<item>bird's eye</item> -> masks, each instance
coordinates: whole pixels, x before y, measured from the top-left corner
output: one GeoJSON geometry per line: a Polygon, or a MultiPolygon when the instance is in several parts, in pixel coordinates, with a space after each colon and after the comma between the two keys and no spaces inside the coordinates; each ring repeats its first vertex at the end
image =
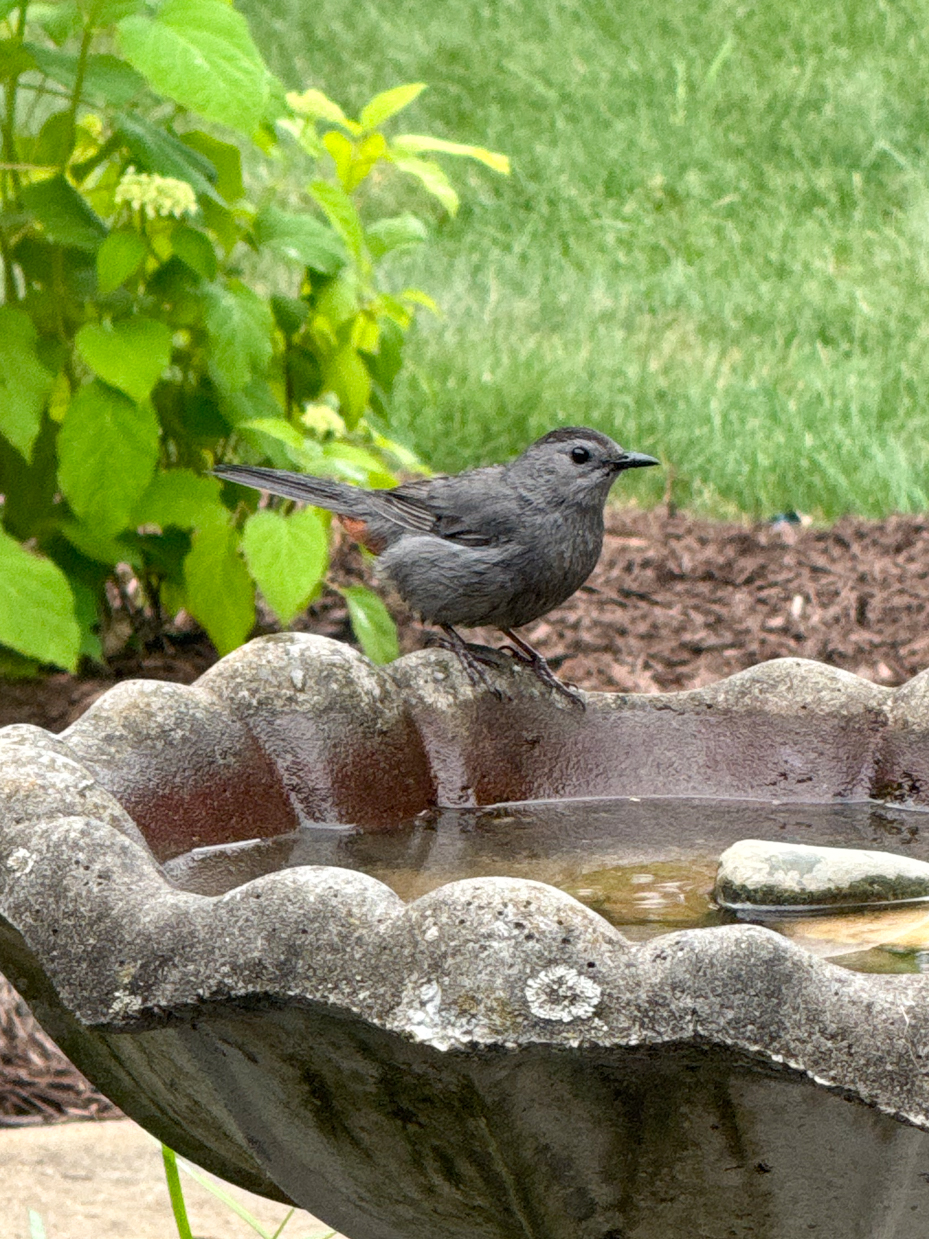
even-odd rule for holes
{"type": "Polygon", "coordinates": [[[573,462],[580,465],[590,460],[590,453],[588,449],[579,446],[572,449],[571,454],[571,458],[573,462]]]}

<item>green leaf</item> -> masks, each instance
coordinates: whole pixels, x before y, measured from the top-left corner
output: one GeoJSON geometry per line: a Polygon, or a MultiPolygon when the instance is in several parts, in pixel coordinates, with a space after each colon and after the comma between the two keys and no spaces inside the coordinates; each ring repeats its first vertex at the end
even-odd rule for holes
{"type": "Polygon", "coordinates": [[[309,304],[301,298],[295,298],[278,295],[272,295],[270,301],[275,321],[282,332],[288,336],[295,335],[305,323],[309,315],[309,304]]]}
{"type": "Polygon", "coordinates": [[[126,17],[141,10],[145,5],[145,0],[82,0],[83,6],[88,16],[92,16],[95,24],[98,28],[114,25],[126,17]]]}
{"type": "Polygon", "coordinates": [[[180,225],[175,227],[171,235],[171,244],[175,254],[188,266],[205,280],[210,281],[215,278],[218,270],[218,260],[213,244],[205,233],[188,225],[180,225]]]}
{"type": "Polygon", "coordinates": [[[391,117],[412,103],[426,88],[426,83],[413,83],[399,86],[378,94],[364,107],[359,118],[363,129],[370,130],[378,127],[391,117]]]}
{"type": "Polygon", "coordinates": [[[207,228],[212,231],[223,248],[228,255],[241,238],[242,232],[234,211],[212,198],[201,199],[201,212],[207,228]]]}
{"type": "Polygon", "coordinates": [[[398,485],[399,479],[390,472],[381,456],[366,448],[337,439],[323,444],[322,453],[326,465],[316,471],[340,477],[357,484],[370,488],[388,488],[398,485]]]}
{"type": "Polygon", "coordinates": [[[266,417],[254,418],[240,422],[236,425],[236,429],[239,433],[250,432],[260,435],[267,435],[295,451],[299,452],[304,447],[304,437],[292,423],[280,416],[266,417]]]}
{"type": "Polygon", "coordinates": [[[14,38],[0,40],[0,81],[7,81],[23,73],[27,72],[35,67],[29,48],[14,38]]]}
{"type": "Polygon", "coordinates": [[[155,525],[163,529],[172,526],[182,529],[202,528],[215,523],[228,523],[229,513],[220,500],[221,484],[217,478],[199,475],[188,469],[171,469],[158,472],[134,509],[131,520],[132,526],[155,525]]]}
{"type": "Polygon", "coordinates": [[[30,680],[38,678],[41,673],[41,667],[39,662],[16,653],[10,649],[0,646],[0,680],[13,681],[30,680]]]}
{"type": "Polygon", "coordinates": [[[215,190],[229,204],[233,204],[243,197],[245,192],[242,171],[241,154],[237,147],[200,131],[189,131],[183,134],[181,142],[208,160],[216,172],[215,190]]]}
{"type": "Polygon", "coordinates": [[[256,244],[269,249],[283,258],[292,260],[323,274],[333,274],[348,262],[348,254],[341,238],[333,229],[311,215],[290,213],[269,205],[256,216],[253,227],[253,233],[256,244]]]}
{"type": "Polygon", "coordinates": [[[53,375],[40,363],[36,350],[37,333],[27,313],[11,307],[0,307],[0,432],[27,462],[31,461],[33,448],[40,429],[43,410],[54,380],[53,375]]]}
{"type": "Polygon", "coordinates": [[[136,550],[128,539],[115,537],[108,533],[103,533],[95,526],[72,521],[61,524],[61,532],[69,544],[87,559],[110,567],[121,562],[126,562],[135,567],[141,567],[140,558],[136,550]]]}
{"type": "Polygon", "coordinates": [[[130,103],[146,89],[146,83],[143,77],[122,59],[114,55],[104,53],[88,56],[83,86],[83,96],[94,98],[116,107],[123,107],[130,103]]]}
{"type": "Polygon", "coordinates": [[[287,625],[305,608],[323,576],[328,565],[328,542],[326,525],[314,508],[305,508],[286,517],[277,511],[261,510],[248,519],[243,529],[242,544],[248,568],[266,600],[282,623],[287,625]]]}
{"type": "Polygon", "coordinates": [[[317,298],[316,305],[316,314],[326,319],[333,330],[357,315],[360,309],[357,273],[350,267],[334,279],[328,281],[317,298]]]}
{"type": "Polygon", "coordinates": [[[371,390],[371,378],[366,366],[356,350],[350,345],[344,345],[324,361],[322,368],[324,387],[334,392],[339,400],[339,410],[349,430],[354,429],[367,407],[371,390]]]}
{"type": "Polygon", "coordinates": [[[399,170],[417,178],[428,192],[439,200],[443,207],[453,216],[457,213],[459,202],[458,196],[441,166],[433,161],[421,159],[415,156],[391,152],[391,161],[399,170]]]}
{"type": "Polygon", "coordinates": [[[57,44],[61,44],[70,36],[78,32],[81,24],[79,11],[76,3],[70,0],[64,3],[54,1],[49,3],[34,2],[29,4],[28,19],[30,25],[37,25],[57,44]]]}
{"type": "Polygon", "coordinates": [[[319,90],[311,88],[301,93],[289,91],[286,95],[286,104],[299,115],[339,125],[354,133],[360,132],[360,126],[348,118],[340,106],[319,90]]]}
{"type": "Polygon", "coordinates": [[[119,287],[142,266],[148,252],[145,242],[138,233],[131,229],[111,232],[103,242],[96,254],[98,289],[104,295],[112,292],[119,287]]]}
{"type": "Polygon", "coordinates": [[[286,352],[284,359],[285,376],[292,403],[298,405],[315,401],[321,393],[322,377],[318,356],[314,350],[301,344],[293,344],[286,352]]]}
{"type": "Polygon", "coordinates": [[[22,542],[52,530],[62,515],[63,505],[56,501],[58,491],[57,478],[57,460],[55,449],[58,427],[46,416],[32,447],[31,459],[26,461],[0,433],[0,493],[4,495],[2,524],[7,531],[22,542]]]}
{"type": "Polygon", "coordinates": [[[0,642],[21,654],[74,671],[76,667],[81,643],[80,629],[74,612],[74,599],[66,577],[55,564],[28,552],[12,537],[0,530],[0,642]]]}
{"type": "Polygon", "coordinates": [[[217,172],[208,159],[181,141],[172,133],[151,123],[139,114],[122,113],[116,119],[116,131],[125,143],[140,170],[187,181],[198,194],[219,202],[219,197],[213,185],[217,172]]]}
{"type": "Polygon", "coordinates": [[[53,242],[89,252],[95,251],[107,234],[106,226],[82,197],[62,175],[24,187],[21,195],[25,208],[42,226],[48,238],[53,242]]]}
{"type": "Polygon", "coordinates": [[[32,163],[46,167],[57,167],[67,160],[73,148],[75,133],[70,112],[68,109],[51,114],[44,122],[29,152],[32,163]]]}
{"type": "MultiPolygon", "coordinates": [[[[120,107],[124,106],[146,88],[145,79],[121,58],[108,54],[92,54],[86,60],[82,91],[83,98],[93,98],[120,107]]],[[[55,82],[72,92],[76,84],[79,58],[77,53],[30,43],[26,45],[39,70],[55,82]]]]}
{"type": "Polygon", "coordinates": [[[360,256],[363,248],[363,232],[361,222],[352,200],[341,188],[326,181],[316,180],[310,186],[311,195],[321,208],[332,226],[345,242],[350,252],[356,256],[360,256]]]}
{"type": "Polygon", "coordinates": [[[220,389],[212,393],[210,398],[216,402],[221,416],[228,427],[235,428],[254,419],[283,418],[281,405],[270,385],[266,379],[255,379],[241,390],[233,392],[227,389],[220,389]]]}
{"type": "Polygon", "coordinates": [[[361,586],[339,588],[346,602],[353,631],[364,654],[374,663],[385,664],[394,660],[400,655],[396,625],[382,600],[368,588],[361,586]]]}
{"type": "Polygon", "coordinates": [[[474,159],[507,176],[511,171],[509,158],[503,154],[479,146],[457,143],[424,135],[404,134],[392,139],[390,150],[408,152],[413,155],[427,151],[474,159]]]}
{"type": "Polygon", "coordinates": [[[271,461],[273,466],[279,468],[312,468],[307,447],[308,442],[292,424],[279,417],[260,417],[242,421],[235,427],[243,440],[271,461]]]}
{"type": "Polygon", "coordinates": [[[254,588],[246,566],[238,553],[238,535],[232,527],[217,524],[206,527],[194,535],[192,548],[185,561],[184,568],[186,608],[206,630],[221,657],[246,641],[255,622],[254,588]]]}
{"type": "Polygon", "coordinates": [[[70,404],[58,437],[59,481],[62,491],[76,515],[103,535],[115,534],[127,526],[131,512],[149,484],[157,461],[159,446],[159,426],[154,411],[148,406],[138,406],[121,393],[96,381],[78,392],[70,404]]]}
{"type": "Polygon", "coordinates": [[[377,259],[394,250],[419,244],[428,239],[428,232],[424,222],[414,215],[407,213],[399,216],[381,219],[367,229],[365,235],[366,242],[373,257],[377,259]]]}
{"type": "Polygon", "coordinates": [[[87,323],[76,333],[75,342],[82,359],[97,376],[138,402],[146,399],[170,361],[172,348],[172,331],[163,322],[139,316],[109,324],[87,323]]]}
{"type": "Polygon", "coordinates": [[[119,43],[126,58],[148,81],[155,90],[209,120],[223,124],[250,136],[261,120],[268,97],[267,71],[243,16],[222,0],[167,0],[152,16],[141,14],[125,18],[117,27],[119,43]]]}
{"type": "Polygon", "coordinates": [[[101,664],[104,660],[103,648],[98,633],[100,624],[99,599],[101,591],[93,588],[84,581],[70,577],[69,582],[74,598],[74,609],[81,635],[80,656],[89,658],[101,664]]]}
{"type": "Polygon", "coordinates": [[[323,139],[323,145],[333,159],[338,177],[343,188],[349,189],[348,182],[355,147],[351,139],[339,131],[332,129],[327,132],[323,139]]]}
{"type": "Polygon", "coordinates": [[[244,388],[254,375],[259,375],[267,369],[272,355],[271,333],[273,329],[273,316],[266,302],[245,285],[237,283],[226,286],[215,284],[204,291],[204,321],[211,345],[209,364],[211,376],[218,385],[233,391],[244,388]]]}

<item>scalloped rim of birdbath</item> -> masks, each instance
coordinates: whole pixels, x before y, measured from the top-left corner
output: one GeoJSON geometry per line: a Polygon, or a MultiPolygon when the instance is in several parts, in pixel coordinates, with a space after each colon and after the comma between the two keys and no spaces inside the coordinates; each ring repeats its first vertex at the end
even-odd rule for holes
{"type": "MultiPolygon", "coordinates": [[[[809,765],[826,755],[827,775],[812,776],[814,792],[859,795],[905,779],[919,800],[929,759],[929,681],[925,673],[896,692],[803,660],[778,660],[695,692],[650,696],[589,694],[582,713],[503,659],[496,675],[507,700],[471,687],[446,653],[424,652],[377,669],[349,648],[320,638],[289,634],[259,640],[223,660],[191,688],[141,681],[112,688],[60,738],[27,726],[0,731],[0,916],[17,948],[11,979],[29,990],[29,975],[38,969],[81,1025],[114,1031],[146,1028],[201,1006],[263,1002],[323,1005],[441,1051],[496,1047],[720,1045],[784,1066],[916,1125],[929,1128],[929,1072],[913,1069],[929,1055],[929,977],[856,975],[816,959],[763,927],[735,926],[681,932],[633,945],[595,913],[552,887],[524,879],[484,878],[452,882],[407,905],[371,876],[336,868],[310,867],[276,872],[215,898],[180,892],[167,882],[132,811],[148,793],[203,826],[204,806],[183,782],[243,786],[237,761],[255,781],[242,797],[249,812],[268,804],[271,834],[301,818],[375,805],[384,823],[389,796],[405,810],[467,789],[471,798],[497,790],[509,764],[512,785],[569,795],[582,779],[586,741],[589,779],[598,787],[636,786],[636,753],[653,766],[669,736],[688,760],[697,795],[714,782],[731,787],[734,763],[743,760],[749,777],[797,799],[810,788],[809,765]],[[341,767],[365,761],[369,781],[361,795],[341,767]],[[489,751],[496,756],[492,775],[480,774],[489,751]],[[727,754],[726,737],[747,751],[727,754]]],[[[179,843],[148,828],[149,839],[166,855],[179,843]]],[[[236,802],[226,787],[224,813],[236,802]]]]}

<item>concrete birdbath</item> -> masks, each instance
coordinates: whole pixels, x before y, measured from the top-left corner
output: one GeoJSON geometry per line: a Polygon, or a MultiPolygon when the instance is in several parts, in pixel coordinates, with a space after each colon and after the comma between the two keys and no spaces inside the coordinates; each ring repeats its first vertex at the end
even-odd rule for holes
{"type": "Polygon", "coordinates": [[[241,1186],[302,1205],[353,1239],[800,1239],[926,1239],[929,1217],[929,977],[857,973],[813,954],[768,928],[727,919],[706,900],[716,856],[741,838],[856,846],[929,858],[929,675],[893,691],[814,663],[780,659],[696,692],[650,696],[590,694],[582,712],[503,659],[494,676],[507,699],[471,687],[451,655],[429,650],[377,669],[347,647],[317,637],[282,635],[251,642],[188,687],[148,681],[115,686],[60,738],[25,725],[0,730],[0,966],[73,1061],[135,1120],[183,1154],[241,1186]]]}

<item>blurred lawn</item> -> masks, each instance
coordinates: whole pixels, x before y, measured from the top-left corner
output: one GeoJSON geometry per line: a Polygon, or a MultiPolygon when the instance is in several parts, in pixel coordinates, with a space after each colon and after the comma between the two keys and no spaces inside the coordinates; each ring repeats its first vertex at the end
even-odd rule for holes
{"type": "MultiPolygon", "coordinates": [[[[403,128],[489,145],[514,159],[510,180],[460,163],[450,170],[465,180],[462,211],[456,221],[437,221],[435,245],[402,261],[402,275],[435,294],[447,313],[443,321],[423,321],[413,342],[394,424],[435,467],[451,469],[507,455],[557,422],[590,423],[671,464],[674,499],[721,516],[739,510],[762,516],[791,506],[831,518],[849,510],[874,516],[929,507],[929,0],[759,0],[755,3],[601,0],[248,0],[244,6],[274,67],[292,85],[316,84],[351,108],[390,84],[424,79],[431,87],[406,115],[403,128]]],[[[629,477],[623,488],[646,502],[659,497],[669,474],[655,470],[629,477]]]]}

